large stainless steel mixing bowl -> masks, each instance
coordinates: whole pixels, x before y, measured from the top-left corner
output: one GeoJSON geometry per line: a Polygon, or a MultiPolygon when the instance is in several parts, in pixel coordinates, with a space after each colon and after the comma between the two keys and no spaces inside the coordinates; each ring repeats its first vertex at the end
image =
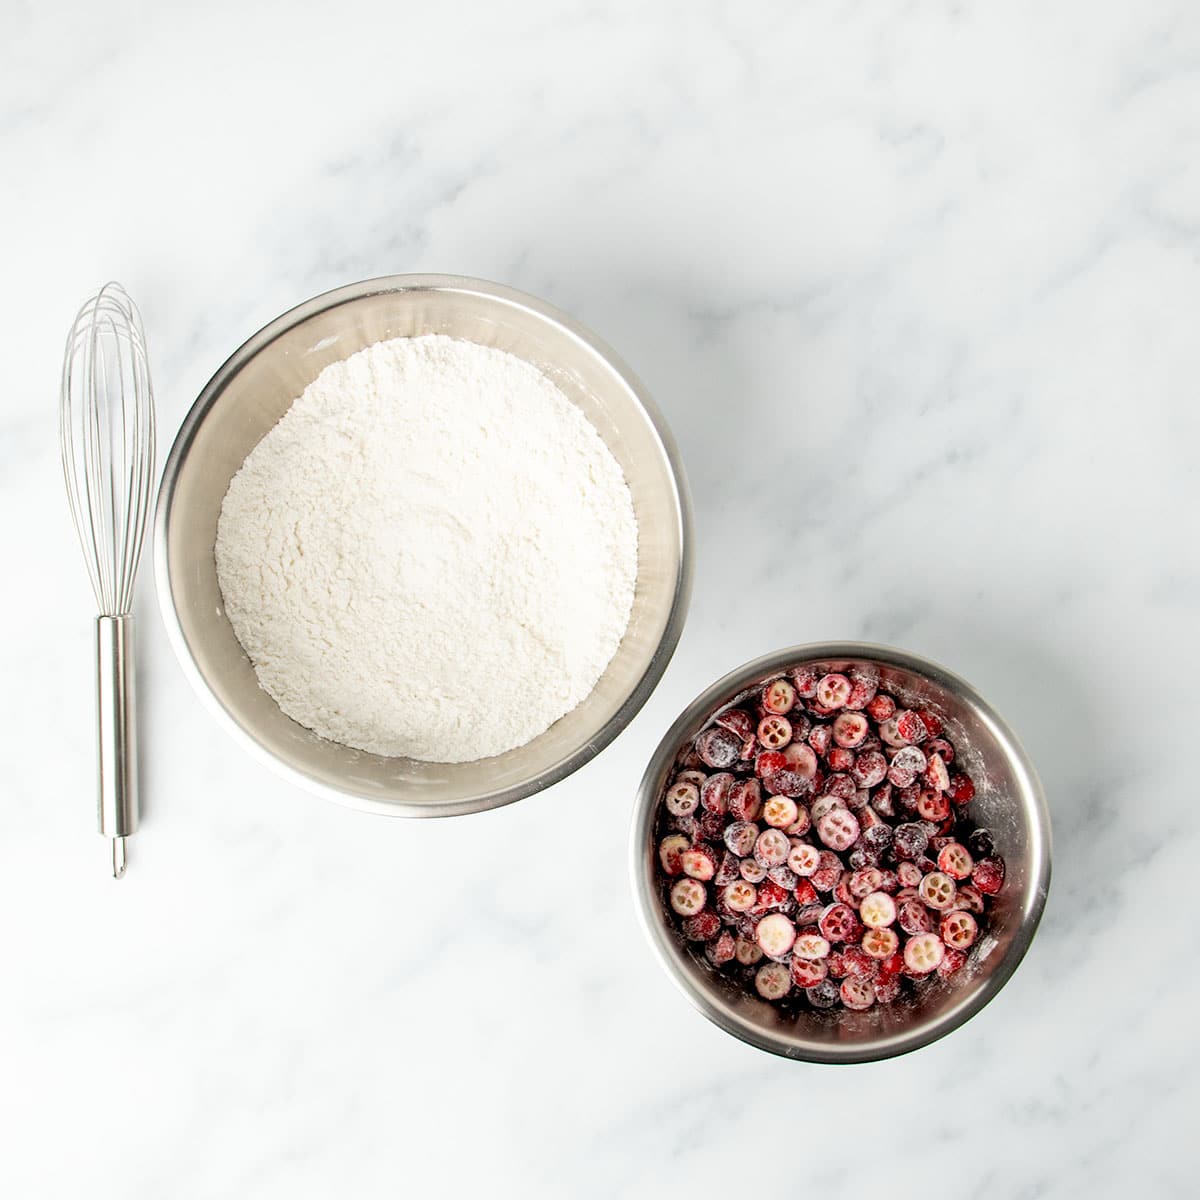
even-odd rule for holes
{"type": "Polygon", "coordinates": [[[287,312],[252,337],[217,371],[186,417],[165,467],[156,516],[156,572],[161,606],[171,641],[188,678],[224,725],[252,752],[299,785],[330,799],[377,813],[413,816],[453,815],[496,807],[532,794],[564,778],[604,748],[628,723],[653,690],[675,649],[684,621],[691,583],[691,518],[686,483],[671,436],[643,387],[611,350],[570,318],[533,298],[501,286],[461,277],[411,275],[369,280],[321,295],[287,312]],[[382,339],[438,333],[502,349],[525,359],[549,376],[591,421],[616,457],[631,489],[639,531],[639,568],[631,622],[617,653],[591,695],[537,739],[504,755],[466,764],[436,764],[375,756],[325,740],[286,717],[259,684],[225,614],[213,560],[217,518],[231,478],[248,454],[324,367],[382,339]]]}
{"type": "Polygon", "coordinates": [[[661,741],[642,780],[632,827],[632,878],[643,925],[658,958],[688,999],[715,1024],[752,1045],[786,1057],[822,1063],[853,1063],[894,1057],[932,1042],[960,1026],[994,997],[1015,970],[1033,938],[1043,910],[1050,881],[1051,829],[1039,778],[1011,730],[970,685],[937,664],[889,647],[852,642],[799,646],[774,653],[744,665],[714,684],[686,709],[661,741]],[[656,869],[655,827],[659,798],[679,749],[707,724],[713,714],[790,667],[812,663],[839,670],[852,666],[878,670],[882,687],[915,707],[930,708],[943,719],[949,737],[978,790],[969,810],[978,823],[990,829],[1007,866],[1006,883],[991,907],[986,931],[957,976],[928,983],[918,999],[864,1012],[802,1010],[793,1017],[744,990],[689,951],[667,913],[656,869]]]}

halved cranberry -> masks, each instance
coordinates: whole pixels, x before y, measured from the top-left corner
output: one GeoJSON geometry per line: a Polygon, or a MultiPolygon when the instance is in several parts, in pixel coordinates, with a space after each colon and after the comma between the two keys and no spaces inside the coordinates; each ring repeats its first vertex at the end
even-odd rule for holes
{"type": "Polygon", "coordinates": [[[727,772],[720,772],[709,777],[701,789],[700,798],[702,807],[708,811],[723,815],[726,811],[730,792],[736,781],[734,776],[727,772]]]}
{"type": "Polygon", "coordinates": [[[911,744],[926,740],[930,736],[929,731],[920,714],[911,710],[906,710],[895,715],[897,734],[907,744],[911,744]]]}
{"type": "Polygon", "coordinates": [[[776,828],[785,829],[795,821],[798,815],[798,809],[795,801],[785,796],[776,795],[768,798],[763,806],[762,819],[768,825],[776,828]]]}
{"type": "Polygon", "coordinates": [[[876,695],[878,685],[878,681],[874,674],[858,670],[853,670],[848,673],[851,681],[851,689],[845,704],[846,709],[857,711],[863,710],[876,695]]]}
{"type": "Polygon", "coordinates": [[[805,989],[805,995],[808,1001],[814,1008],[822,1010],[832,1008],[837,1005],[840,999],[840,987],[832,980],[827,978],[819,984],[805,989]]]}
{"type": "Polygon", "coordinates": [[[786,679],[780,678],[773,681],[764,688],[762,695],[762,703],[769,713],[785,714],[791,711],[796,701],[796,690],[786,679]]]}
{"type": "Polygon", "coordinates": [[[815,725],[810,731],[807,739],[810,746],[818,755],[823,756],[827,753],[832,739],[832,731],[830,725],[815,725]]]}
{"type": "Polygon", "coordinates": [[[797,695],[803,698],[810,698],[816,695],[819,674],[811,667],[798,667],[791,672],[792,681],[797,695]]]}
{"type": "Polygon", "coordinates": [[[956,890],[955,882],[943,872],[934,871],[924,875],[918,890],[920,898],[929,908],[940,911],[950,908],[955,896],[956,890]]]}
{"type": "Polygon", "coordinates": [[[840,997],[843,1004],[847,1009],[854,1011],[864,1011],[872,1007],[876,999],[873,981],[851,976],[842,981],[840,988],[840,997]]]}
{"type": "Polygon", "coordinates": [[[963,884],[958,887],[953,908],[962,909],[977,914],[982,914],[985,909],[985,903],[983,895],[973,884],[963,884]]]}
{"type": "Polygon", "coordinates": [[[730,708],[716,715],[713,719],[716,725],[726,729],[732,733],[743,743],[754,736],[755,726],[754,719],[744,709],[736,708],[730,708]]]}
{"type": "Polygon", "coordinates": [[[761,960],[763,956],[760,948],[752,938],[738,936],[735,940],[734,949],[736,961],[745,966],[753,965],[761,960]]]}
{"type": "Polygon", "coordinates": [[[940,870],[956,881],[966,879],[971,873],[974,864],[971,856],[967,849],[958,842],[951,841],[938,851],[937,863],[940,870]]]}
{"type": "Polygon", "coordinates": [[[731,788],[727,802],[729,814],[739,821],[754,822],[761,812],[762,800],[761,786],[756,778],[741,779],[731,788]]]}
{"type": "Polygon", "coordinates": [[[905,967],[915,975],[924,975],[936,969],[942,961],[945,951],[945,945],[935,933],[917,933],[909,939],[904,948],[904,957],[905,967]]]}
{"type": "Polygon", "coordinates": [[[791,850],[791,846],[786,834],[775,828],[767,828],[758,836],[754,850],[755,860],[762,866],[769,869],[786,861],[791,850]]]}
{"type": "Polygon", "coordinates": [[[907,861],[898,862],[896,869],[898,880],[901,887],[915,889],[919,884],[923,874],[915,862],[907,861]]]}
{"type": "Polygon", "coordinates": [[[716,873],[717,861],[715,854],[708,846],[701,844],[690,847],[680,854],[680,862],[685,874],[694,879],[704,882],[712,879],[716,873]]]}
{"type": "Polygon", "coordinates": [[[793,955],[791,962],[791,972],[793,981],[797,987],[806,988],[815,987],[827,978],[828,970],[827,960],[823,958],[815,958],[811,959],[793,955]]]}
{"type": "Polygon", "coordinates": [[[836,903],[828,906],[820,918],[819,927],[822,935],[832,943],[854,941],[862,928],[853,910],[845,903],[836,903]]]}
{"type": "Polygon", "coordinates": [[[795,900],[801,907],[818,903],[818,895],[809,878],[800,878],[792,891],[795,900]]]}
{"type": "Polygon", "coordinates": [[[891,783],[884,783],[873,791],[871,799],[871,806],[881,817],[893,817],[896,811],[894,802],[893,789],[891,783]]]}
{"type": "Polygon", "coordinates": [[[897,923],[902,931],[909,936],[931,931],[933,924],[929,911],[919,898],[913,897],[900,900],[897,904],[897,923]]]}
{"type": "Polygon", "coordinates": [[[806,780],[811,781],[817,772],[818,766],[816,754],[811,746],[799,741],[793,741],[782,751],[787,767],[782,769],[788,769],[806,780]]]}
{"type": "Polygon", "coordinates": [[[741,878],[740,869],[740,858],[734,854],[727,851],[723,856],[713,881],[717,887],[721,888],[741,878]]]}
{"type": "Polygon", "coordinates": [[[929,737],[937,737],[942,731],[943,726],[941,720],[930,709],[921,709],[918,714],[929,737]]]}
{"type": "Polygon", "coordinates": [[[961,773],[957,773],[950,776],[948,791],[949,798],[955,804],[961,806],[967,804],[975,796],[975,788],[973,783],[967,775],[961,773]]]}
{"type": "Polygon", "coordinates": [[[933,822],[943,822],[950,816],[950,801],[946,795],[931,788],[923,788],[918,798],[916,811],[925,820],[933,822]]]}
{"type": "Polygon", "coordinates": [[[816,826],[818,835],[823,843],[833,851],[844,851],[849,849],[859,837],[860,826],[856,817],[847,809],[835,808],[821,817],[816,826]]]}
{"type": "Polygon", "coordinates": [[[697,754],[706,765],[718,770],[725,770],[738,760],[743,741],[727,729],[717,727],[706,730],[697,737],[695,745],[697,754]]]}
{"type": "Polygon", "coordinates": [[[857,791],[854,781],[848,774],[837,773],[829,775],[825,782],[824,789],[825,793],[836,797],[848,803],[855,798],[857,791]]]}
{"type": "Polygon", "coordinates": [[[833,898],[837,902],[845,905],[853,910],[855,906],[853,898],[849,893],[848,884],[850,872],[844,870],[841,874],[838,881],[833,890],[833,898]]]}
{"type": "Polygon", "coordinates": [[[871,866],[863,869],[855,869],[850,876],[848,883],[848,887],[850,894],[855,900],[860,902],[867,896],[878,889],[883,877],[883,873],[879,868],[871,866]]]}
{"type": "Polygon", "coordinates": [[[830,770],[836,772],[849,772],[855,762],[855,755],[851,750],[835,745],[830,748],[827,755],[827,760],[830,770]]]}
{"type": "Polygon", "coordinates": [[[868,733],[868,722],[861,712],[842,711],[835,719],[832,726],[832,737],[839,747],[852,749],[861,745],[868,733]]]}
{"type": "Polygon", "coordinates": [[[867,750],[859,753],[850,769],[851,776],[859,788],[872,788],[883,782],[887,774],[888,764],[884,755],[878,751],[867,750]]]}
{"type": "Polygon", "coordinates": [[[685,919],[680,926],[685,938],[691,941],[707,941],[718,936],[721,931],[721,924],[717,914],[710,910],[705,910],[685,919]]]}
{"type": "Polygon", "coordinates": [[[938,792],[948,791],[950,779],[945,763],[940,754],[929,755],[924,778],[927,785],[938,792]]]}
{"type": "Polygon", "coordinates": [[[772,912],[762,918],[756,929],[756,939],[764,954],[773,959],[783,958],[791,951],[796,940],[796,930],[790,919],[782,913],[772,912]]]}
{"type": "Polygon", "coordinates": [[[947,947],[942,960],[937,969],[938,975],[943,978],[951,976],[961,969],[965,964],[967,956],[964,951],[951,947],[947,947]]]}
{"type": "Polygon", "coordinates": [[[787,760],[778,750],[765,750],[757,755],[755,762],[755,773],[761,779],[787,769],[787,760]]]}
{"type": "Polygon", "coordinates": [[[955,758],[955,749],[951,743],[943,738],[936,737],[924,744],[925,753],[930,759],[934,754],[938,755],[947,766],[951,765],[955,758]]]}
{"type": "Polygon", "coordinates": [[[735,953],[735,942],[734,935],[728,930],[723,930],[716,939],[708,943],[705,949],[705,955],[714,966],[719,967],[733,960],[735,953]]]}
{"type": "Polygon", "coordinates": [[[809,932],[805,932],[798,935],[792,948],[794,956],[803,959],[823,959],[828,957],[830,953],[830,942],[823,936],[809,932]]]}
{"type": "Polygon", "coordinates": [[[698,820],[698,836],[700,840],[718,841],[722,836],[726,818],[723,814],[705,810],[701,810],[698,820]]]}
{"type": "Polygon", "coordinates": [[[927,848],[929,835],[922,824],[914,822],[906,822],[896,826],[893,835],[893,850],[898,860],[915,860],[923,856],[927,848]]]}
{"type": "Polygon", "coordinates": [[[726,827],[723,834],[724,843],[731,853],[741,858],[752,853],[760,830],[753,822],[745,821],[735,821],[726,827]]]}
{"type": "Polygon", "coordinates": [[[892,896],[882,891],[874,891],[862,900],[859,907],[859,916],[864,925],[874,929],[884,928],[893,924],[896,918],[896,906],[892,896]]]}
{"type": "Polygon", "coordinates": [[[892,717],[896,710],[896,704],[892,697],[885,693],[878,693],[866,704],[866,710],[870,717],[879,724],[892,717]]]}
{"type": "Polygon", "coordinates": [[[779,962],[770,962],[760,966],[755,976],[755,986],[759,995],[770,1001],[782,999],[791,990],[792,982],[789,967],[779,962]]]}
{"type": "Polygon", "coordinates": [[[831,711],[842,708],[851,694],[852,686],[849,680],[845,675],[838,673],[825,674],[817,683],[816,700],[821,707],[831,711]]]}
{"type": "Polygon", "coordinates": [[[748,857],[741,860],[739,867],[741,877],[751,883],[758,884],[767,878],[768,868],[759,864],[754,857],[748,857]]]}
{"type": "Polygon", "coordinates": [[[809,832],[811,824],[809,811],[802,804],[798,804],[796,819],[784,830],[790,837],[801,836],[809,832]]]}
{"type": "Polygon", "coordinates": [[[797,841],[792,843],[787,860],[787,864],[798,876],[805,877],[812,876],[818,869],[820,865],[820,852],[813,846],[807,843],[797,841]]]}
{"type": "Polygon", "coordinates": [[[664,798],[664,802],[669,812],[676,816],[688,816],[698,808],[700,801],[700,793],[697,787],[692,782],[681,782],[677,781],[667,791],[664,798]]]}
{"type": "Polygon", "coordinates": [[[788,769],[782,769],[764,776],[763,781],[769,792],[790,797],[798,797],[807,793],[811,790],[811,783],[796,772],[788,769]]]}
{"type": "Polygon", "coordinates": [[[671,834],[661,840],[659,847],[659,856],[664,873],[669,876],[675,876],[681,874],[683,869],[680,859],[680,854],[690,846],[689,838],[681,834],[671,834]]]}
{"type": "Polygon", "coordinates": [[[692,916],[704,909],[707,899],[707,893],[703,884],[694,878],[683,877],[675,882],[670,891],[670,903],[673,910],[681,916],[692,916]]]}
{"type": "Polygon", "coordinates": [[[758,893],[756,887],[748,882],[740,879],[726,886],[721,897],[725,905],[732,911],[737,913],[746,912],[754,907],[758,899],[758,893]]]}
{"type": "Polygon", "coordinates": [[[973,869],[971,878],[975,887],[984,895],[994,895],[998,893],[1003,885],[1005,874],[1005,867],[1004,860],[999,856],[994,855],[978,860],[973,869]]]}
{"type": "Polygon", "coordinates": [[[864,952],[872,958],[878,960],[888,959],[895,954],[899,947],[899,938],[894,929],[887,927],[872,927],[865,930],[862,938],[861,945],[864,952]]]}
{"type": "Polygon", "coordinates": [[[978,936],[978,925],[973,915],[969,911],[949,911],[942,917],[939,929],[941,938],[948,946],[964,952],[974,944],[978,936]]]}
{"type": "Polygon", "coordinates": [[[770,713],[759,722],[757,729],[758,742],[768,750],[779,750],[790,742],[792,737],[792,730],[791,723],[782,715],[770,713]]]}

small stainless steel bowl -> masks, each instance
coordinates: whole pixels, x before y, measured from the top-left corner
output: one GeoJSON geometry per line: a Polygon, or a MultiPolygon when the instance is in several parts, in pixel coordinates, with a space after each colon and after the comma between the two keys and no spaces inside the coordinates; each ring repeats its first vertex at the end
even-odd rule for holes
{"type": "Polygon", "coordinates": [[[691,513],[686,483],[671,436],[643,387],[611,350],[570,318],[533,298],[502,286],[461,277],[410,274],[361,282],[318,296],[282,315],[248,340],[217,372],[198,398],[181,427],[165,467],[156,514],[156,573],[161,606],[171,643],[191,683],[230,732],[259,758],[302,787],[340,803],[381,814],[416,816],[454,815],[492,808],[526,797],[564,778],[598,753],[627,725],[656,685],[676,646],[686,614],[691,582],[691,513]],[[263,690],[225,615],[213,557],[217,520],[230,480],[254,447],[324,367],[383,339],[437,333],[502,349],[525,359],[551,378],[591,421],[616,457],[630,487],[639,530],[639,566],[631,623],[615,656],[589,698],[535,740],[506,754],[471,763],[437,764],[377,756],[322,739],[286,716],[263,690]]]}
{"type": "Polygon", "coordinates": [[[998,993],[1027,951],[1042,914],[1050,881],[1051,831],[1045,800],[1037,774],[1011,730],[971,686],[939,665],[897,649],[861,642],[801,645],[764,656],[726,675],[690,704],[661,741],[642,779],[632,829],[632,877],[643,927],[662,965],[693,1005],[722,1029],[757,1047],[785,1057],[821,1063],[867,1062],[897,1056],[928,1044],[960,1026],[998,993]],[[970,810],[977,822],[990,830],[1007,866],[1006,882],[990,910],[987,928],[962,970],[951,979],[930,981],[918,998],[862,1012],[801,1010],[791,1015],[745,991],[735,981],[719,974],[685,944],[668,913],[657,869],[656,828],[659,798],[681,748],[706,726],[713,714],[791,667],[814,663],[832,670],[859,668],[878,671],[882,687],[910,705],[934,710],[944,721],[947,735],[978,789],[970,810]]]}

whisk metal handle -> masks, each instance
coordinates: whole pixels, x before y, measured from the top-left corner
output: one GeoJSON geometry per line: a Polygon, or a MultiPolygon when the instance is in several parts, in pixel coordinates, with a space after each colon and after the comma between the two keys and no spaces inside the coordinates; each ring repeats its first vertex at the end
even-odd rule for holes
{"type": "Polygon", "coordinates": [[[129,614],[118,616],[101,616],[96,619],[96,662],[99,782],[98,805],[99,833],[113,839],[113,874],[119,877],[124,873],[124,838],[136,830],[138,821],[138,773],[134,694],[133,617],[129,614]]]}

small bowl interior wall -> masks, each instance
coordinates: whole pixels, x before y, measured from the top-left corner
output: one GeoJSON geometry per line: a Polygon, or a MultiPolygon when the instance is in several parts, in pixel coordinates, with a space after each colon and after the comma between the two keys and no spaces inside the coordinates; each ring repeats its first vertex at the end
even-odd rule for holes
{"type": "Polygon", "coordinates": [[[214,700],[258,748],[315,788],[428,815],[484,807],[487,796],[532,786],[590,747],[651,669],[676,605],[682,594],[683,519],[670,460],[630,381],[570,329],[501,296],[462,289],[411,287],[356,296],[322,309],[281,331],[225,378],[183,452],[169,501],[162,542],[171,602],[188,656],[214,700]],[[285,716],[261,688],[224,612],[213,555],[218,514],[230,480],[248,454],[324,367],[384,338],[440,333],[512,352],[547,373],[593,423],[621,465],[631,489],[639,530],[639,571],[630,625],[615,657],[588,699],[527,746],[474,764],[435,764],[376,756],[324,740],[285,716]]]}
{"type": "MultiPolygon", "coordinates": [[[[855,1061],[911,1049],[929,1038],[913,1038],[922,1028],[950,1029],[964,1009],[976,1009],[999,988],[1014,965],[1010,953],[1014,942],[1037,916],[1044,900],[1044,848],[1032,837],[1041,820],[1024,799],[1037,791],[1006,731],[948,687],[912,671],[868,659],[796,660],[788,665],[817,662],[828,671],[859,667],[878,670],[882,687],[910,706],[931,709],[944,720],[946,734],[978,788],[969,810],[976,823],[989,828],[1008,868],[1005,886],[990,908],[987,929],[956,977],[931,981],[915,999],[862,1012],[801,1010],[793,1015],[746,992],[733,980],[715,973],[702,957],[686,948],[667,911],[663,887],[656,877],[656,804],[643,813],[644,863],[658,907],[658,944],[699,993],[713,993],[721,1012],[705,1011],[740,1037],[774,1051],[805,1059],[855,1061]]],[[[711,713],[782,673],[776,669],[757,678],[679,731],[674,745],[681,747],[707,725],[711,713]]],[[[671,771],[674,753],[658,776],[654,791],[659,794],[671,771]]]]}

